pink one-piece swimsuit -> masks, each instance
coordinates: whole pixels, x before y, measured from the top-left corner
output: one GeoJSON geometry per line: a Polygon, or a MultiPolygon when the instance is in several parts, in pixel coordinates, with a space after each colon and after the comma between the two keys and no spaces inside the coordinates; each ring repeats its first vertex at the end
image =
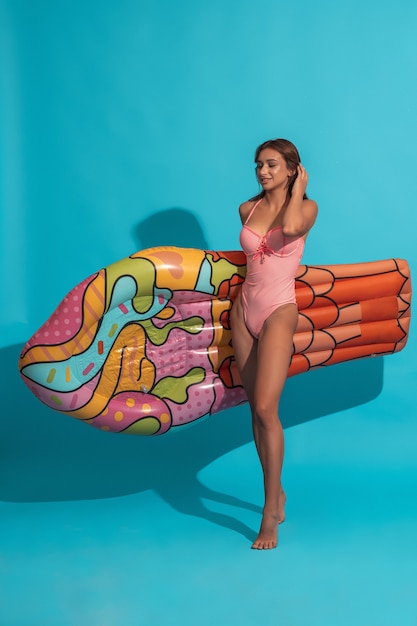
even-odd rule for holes
{"type": "Polygon", "coordinates": [[[283,235],[282,227],[278,226],[271,229],[262,237],[246,224],[261,200],[259,200],[252,209],[242,228],[240,236],[240,242],[247,259],[247,272],[241,293],[245,322],[248,329],[253,336],[257,339],[266,319],[280,306],[290,303],[296,303],[295,290],[295,276],[300,262],[304,247],[304,237],[287,237],[283,235]]]}

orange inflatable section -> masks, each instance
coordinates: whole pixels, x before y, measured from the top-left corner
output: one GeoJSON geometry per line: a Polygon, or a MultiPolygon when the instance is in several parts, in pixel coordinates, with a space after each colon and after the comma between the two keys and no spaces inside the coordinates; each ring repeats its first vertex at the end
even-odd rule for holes
{"type": "Polygon", "coordinates": [[[297,374],[319,366],[329,365],[357,358],[397,352],[404,347],[408,336],[411,312],[411,281],[408,263],[400,258],[351,265],[301,266],[296,279],[296,294],[299,311],[299,320],[294,340],[294,353],[288,375],[297,374]]]}

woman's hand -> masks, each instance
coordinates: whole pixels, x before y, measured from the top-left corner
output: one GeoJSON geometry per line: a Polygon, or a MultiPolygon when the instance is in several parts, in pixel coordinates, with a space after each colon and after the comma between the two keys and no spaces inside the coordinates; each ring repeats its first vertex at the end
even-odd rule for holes
{"type": "Polygon", "coordinates": [[[294,182],[292,190],[292,195],[297,194],[302,197],[306,191],[307,186],[308,182],[308,174],[304,167],[300,163],[297,167],[297,176],[294,182]]]}
{"type": "Polygon", "coordinates": [[[293,185],[291,197],[288,205],[284,214],[283,225],[283,234],[286,236],[302,236],[306,234],[314,224],[317,214],[317,204],[312,200],[304,197],[308,181],[308,173],[300,163],[297,167],[297,176],[293,185]]]}

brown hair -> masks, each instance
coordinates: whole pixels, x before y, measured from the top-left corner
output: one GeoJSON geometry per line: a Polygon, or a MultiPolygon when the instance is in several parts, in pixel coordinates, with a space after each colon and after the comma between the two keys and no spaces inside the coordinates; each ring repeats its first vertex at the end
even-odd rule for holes
{"type": "MultiPolygon", "coordinates": [[[[300,156],[296,147],[293,143],[288,140],[281,138],[274,139],[265,141],[256,148],[254,161],[257,163],[261,151],[267,148],[270,148],[279,152],[285,161],[288,169],[293,170],[297,170],[297,167],[300,163],[300,156]]],[[[291,197],[293,185],[298,175],[296,171],[289,179],[288,184],[288,197],[291,197]]],[[[265,196],[265,191],[264,190],[249,200],[257,200],[265,196]]],[[[304,194],[304,199],[306,199],[308,195],[304,194]]]]}

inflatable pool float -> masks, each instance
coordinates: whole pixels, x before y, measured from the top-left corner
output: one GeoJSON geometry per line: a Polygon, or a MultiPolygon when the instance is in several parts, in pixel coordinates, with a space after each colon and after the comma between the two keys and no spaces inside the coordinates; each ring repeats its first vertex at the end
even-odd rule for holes
{"type": "MultiPolygon", "coordinates": [[[[229,322],[229,311],[246,271],[244,252],[220,252],[171,247],[158,247],[140,251],[93,274],[71,290],[51,316],[26,344],[21,352],[19,367],[23,380],[36,397],[51,408],[66,413],[102,430],[143,435],[160,434],[247,401],[235,364],[229,322]]],[[[395,353],[406,345],[410,321],[411,285],[409,268],[406,260],[391,259],[366,263],[322,266],[300,265],[296,279],[296,293],[299,315],[289,376],[356,358],[395,353]]]]}

